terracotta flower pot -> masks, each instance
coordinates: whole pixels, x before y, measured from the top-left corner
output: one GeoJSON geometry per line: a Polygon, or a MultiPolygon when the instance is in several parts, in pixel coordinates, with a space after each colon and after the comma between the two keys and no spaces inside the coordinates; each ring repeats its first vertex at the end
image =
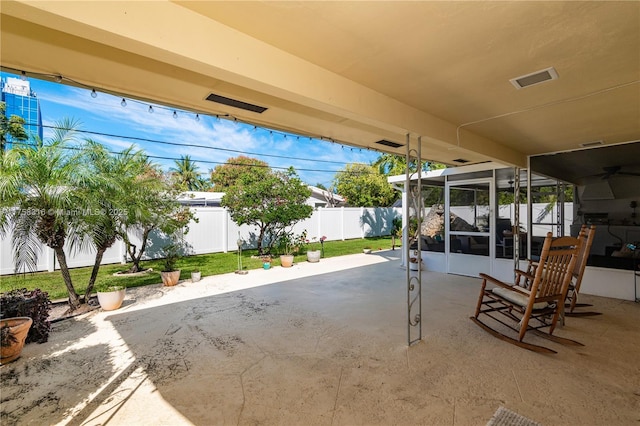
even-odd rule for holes
{"type": "Polygon", "coordinates": [[[178,282],[180,278],[180,274],[181,272],[182,271],[178,270],[176,271],[166,272],[162,271],[161,276],[164,286],[175,286],[178,282]]]}
{"type": "Polygon", "coordinates": [[[294,256],[292,255],[281,255],[280,258],[282,267],[292,267],[294,259],[294,256]]]}
{"type": "Polygon", "coordinates": [[[10,334],[16,339],[8,345],[0,347],[0,364],[4,365],[17,359],[20,355],[22,350],[30,328],[33,322],[31,318],[27,317],[14,317],[0,320],[0,327],[4,328],[4,327],[8,326],[10,330],[10,334]]]}
{"type": "Polygon", "coordinates": [[[97,295],[99,303],[102,309],[106,311],[116,310],[121,306],[125,297],[125,288],[102,292],[98,291],[97,295]]]}

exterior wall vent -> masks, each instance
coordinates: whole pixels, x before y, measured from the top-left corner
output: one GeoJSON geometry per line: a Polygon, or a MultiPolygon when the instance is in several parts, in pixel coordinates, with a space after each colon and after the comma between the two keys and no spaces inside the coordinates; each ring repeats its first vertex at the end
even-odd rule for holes
{"type": "Polygon", "coordinates": [[[379,144],[395,148],[398,148],[403,146],[405,145],[396,142],[385,140],[381,140],[374,143],[379,144]]]}
{"type": "Polygon", "coordinates": [[[210,93],[206,98],[206,100],[218,103],[237,108],[254,112],[258,113],[262,113],[267,110],[267,108],[237,100],[210,93]]]}
{"type": "Polygon", "coordinates": [[[454,162],[460,163],[462,164],[467,163],[470,161],[465,159],[460,158],[458,159],[451,160],[454,162]]]}
{"type": "Polygon", "coordinates": [[[546,69],[538,71],[522,76],[511,79],[510,78],[510,82],[518,89],[520,89],[548,81],[557,79],[558,77],[557,71],[552,67],[546,69]]]}

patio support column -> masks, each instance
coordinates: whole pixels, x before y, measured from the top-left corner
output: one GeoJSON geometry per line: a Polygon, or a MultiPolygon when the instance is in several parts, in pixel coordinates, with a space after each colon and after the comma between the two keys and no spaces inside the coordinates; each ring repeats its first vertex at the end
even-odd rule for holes
{"type": "Polygon", "coordinates": [[[514,166],[514,229],[512,229],[513,237],[514,270],[519,269],[520,249],[520,231],[519,233],[520,225],[519,227],[520,219],[520,168],[514,166]]]}
{"type": "Polygon", "coordinates": [[[421,137],[418,137],[417,149],[411,149],[410,145],[411,141],[409,133],[406,137],[406,167],[405,192],[407,202],[403,204],[403,252],[407,261],[406,265],[407,301],[407,339],[408,347],[422,339],[421,302],[421,281],[422,276],[421,241],[422,214],[424,205],[422,199],[421,176],[421,137]],[[417,177],[417,185],[412,185],[411,163],[416,165],[417,177]],[[411,218],[415,218],[416,228],[416,235],[410,235],[409,230],[412,222],[411,218]],[[417,262],[411,261],[413,256],[417,262]],[[413,263],[416,269],[411,269],[413,263]],[[411,249],[415,243],[415,250],[411,249]],[[414,256],[411,251],[415,251],[414,256]],[[407,218],[405,223],[404,218],[407,218]]]}

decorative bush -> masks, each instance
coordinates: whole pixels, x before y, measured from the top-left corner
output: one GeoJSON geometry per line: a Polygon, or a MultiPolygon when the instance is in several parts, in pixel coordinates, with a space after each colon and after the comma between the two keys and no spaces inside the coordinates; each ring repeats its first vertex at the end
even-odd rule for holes
{"type": "Polygon", "coordinates": [[[34,321],[27,336],[26,343],[34,342],[41,343],[47,342],[51,327],[50,323],[48,319],[51,307],[51,303],[47,293],[37,289],[30,291],[25,288],[8,291],[0,295],[0,317],[3,319],[15,317],[29,317],[34,321]]]}

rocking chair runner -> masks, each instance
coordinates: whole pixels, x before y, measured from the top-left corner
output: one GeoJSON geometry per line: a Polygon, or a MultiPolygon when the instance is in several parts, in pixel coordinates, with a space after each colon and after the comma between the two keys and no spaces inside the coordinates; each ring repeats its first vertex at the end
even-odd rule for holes
{"type": "Polygon", "coordinates": [[[553,239],[552,234],[548,233],[544,241],[539,263],[534,276],[519,270],[515,271],[518,276],[514,284],[509,285],[486,274],[480,274],[483,280],[475,314],[471,319],[484,330],[502,340],[533,351],[547,353],[557,353],[552,349],[523,341],[527,330],[558,343],[583,346],[580,342],[552,335],[560,315],[569,287],[579,251],[584,237],[584,230],[578,238],[564,237],[553,239]],[[519,334],[516,340],[488,326],[483,320],[485,315],[519,334]],[[487,289],[487,282],[497,285],[493,288],[487,289]]]}

